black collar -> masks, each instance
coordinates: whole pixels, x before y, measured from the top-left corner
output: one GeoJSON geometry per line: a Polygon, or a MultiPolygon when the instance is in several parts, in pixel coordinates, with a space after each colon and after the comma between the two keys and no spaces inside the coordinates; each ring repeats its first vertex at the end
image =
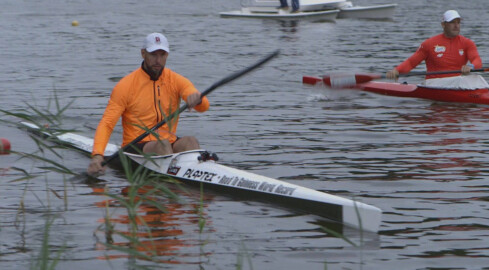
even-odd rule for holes
{"type": "Polygon", "coordinates": [[[143,70],[144,71],[149,75],[151,80],[156,81],[158,80],[161,75],[164,68],[161,70],[159,74],[154,74],[154,73],[150,71],[145,68],[144,61],[143,61],[141,65],[141,67],[143,70]]]}

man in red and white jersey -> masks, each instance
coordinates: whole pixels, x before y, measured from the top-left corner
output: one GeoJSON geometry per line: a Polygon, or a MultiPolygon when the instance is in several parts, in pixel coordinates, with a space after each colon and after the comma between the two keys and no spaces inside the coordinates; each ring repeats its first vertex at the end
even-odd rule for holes
{"type": "Polygon", "coordinates": [[[480,57],[475,44],[472,40],[460,35],[461,17],[457,11],[453,10],[448,10],[443,15],[441,25],[443,29],[443,33],[432,37],[424,41],[420,46],[415,53],[395,68],[386,73],[386,77],[390,79],[396,79],[400,73],[407,73],[414,68],[424,60],[427,68],[427,72],[442,71],[461,70],[461,73],[444,74],[434,75],[427,75],[425,79],[429,79],[464,75],[469,75],[471,68],[482,69],[482,61],[480,57]]]}

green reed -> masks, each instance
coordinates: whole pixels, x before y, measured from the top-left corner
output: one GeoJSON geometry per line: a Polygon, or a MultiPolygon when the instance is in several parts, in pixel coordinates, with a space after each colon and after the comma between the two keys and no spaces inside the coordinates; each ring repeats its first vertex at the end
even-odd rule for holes
{"type": "Polygon", "coordinates": [[[242,241],[241,244],[239,251],[237,255],[236,269],[240,270],[244,269],[244,260],[246,259],[247,263],[248,261],[249,269],[252,270],[253,270],[252,259],[251,261],[251,256],[248,251],[244,243],[242,241]]]}
{"type": "MultiPolygon", "coordinates": [[[[328,234],[329,234],[335,237],[342,239],[346,242],[354,247],[358,247],[359,245],[354,242],[348,238],[344,235],[332,229],[328,228],[324,226],[320,226],[320,229],[328,234]]],[[[357,201],[353,199],[354,205],[354,207],[359,226],[360,242],[360,246],[364,246],[363,245],[364,241],[364,233],[361,216],[358,207],[357,201]]],[[[327,262],[324,262],[324,269],[327,270],[327,262]]]]}
{"type": "MultiPolygon", "coordinates": [[[[67,184],[64,174],[74,175],[75,173],[60,163],[47,156],[49,154],[62,160],[62,156],[56,151],[57,147],[54,147],[37,137],[29,135],[37,146],[33,153],[27,153],[11,151],[11,154],[19,156],[19,160],[26,159],[34,160],[36,162],[41,162],[42,166],[37,167],[42,172],[30,172],[24,169],[16,167],[9,168],[10,170],[20,172],[21,176],[10,181],[13,182],[25,181],[24,191],[19,203],[15,221],[16,227],[21,225],[24,231],[26,224],[25,216],[27,215],[25,201],[25,197],[28,192],[32,194],[47,212],[39,254],[31,261],[30,269],[43,270],[55,269],[65,249],[64,243],[56,252],[54,258],[52,255],[53,251],[50,245],[50,231],[53,224],[56,219],[51,213],[50,194],[64,201],[64,207],[66,211],[68,207],[67,184]],[[61,195],[53,189],[49,188],[47,176],[47,172],[62,173],[64,185],[63,194],[61,195]],[[46,194],[46,200],[41,199],[36,193],[29,190],[29,182],[41,176],[45,176],[46,194]]],[[[55,124],[59,123],[62,112],[67,109],[69,105],[62,108],[56,98],[54,114],[49,108],[43,110],[31,105],[27,105],[35,114],[31,115],[24,113],[15,113],[3,110],[0,110],[4,115],[24,121],[33,123],[39,126],[43,131],[46,130],[45,126],[38,123],[40,121],[47,121],[51,124],[55,124]]],[[[0,121],[9,124],[15,124],[19,121],[10,121],[3,118],[0,121]]]]}
{"type": "MultiPolygon", "coordinates": [[[[106,210],[105,223],[103,224],[106,234],[105,246],[109,249],[120,251],[131,258],[142,259],[146,261],[157,261],[154,245],[146,246],[141,242],[138,233],[143,232],[147,233],[145,239],[153,239],[151,228],[144,219],[139,216],[138,209],[143,204],[149,205],[163,212],[166,211],[164,204],[158,201],[158,197],[163,196],[175,201],[179,199],[177,195],[170,191],[162,181],[162,177],[151,172],[142,166],[138,166],[135,170],[125,155],[120,155],[120,160],[124,173],[129,184],[127,195],[123,196],[111,193],[106,189],[105,195],[110,198],[127,211],[129,223],[128,232],[117,231],[114,224],[109,220],[111,215],[108,204],[106,210]],[[114,233],[127,241],[127,245],[114,245],[113,238],[114,233]],[[144,189],[144,193],[138,192],[144,189]]],[[[34,192],[33,194],[44,207],[49,210],[50,193],[64,201],[65,211],[68,207],[67,182],[65,175],[69,175],[73,178],[80,177],[78,173],[65,166],[57,160],[63,160],[63,155],[58,151],[70,148],[65,145],[60,145],[57,136],[74,130],[48,128],[48,126],[61,127],[62,114],[74,101],[65,106],[61,106],[55,95],[55,101],[48,104],[48,108],[39,110],[39,106],[26,105],[33,114],[29,114],[22,112],[11,112],[0,109],[1,113],[14,120],[0,119],[0,121],[14,126],[20,121],[32,123],[40,129],[34,134],[28,134],[37,147],[32,153],[12,151],[11,154],[18,155],[19,159],[27,159],[42,163],[37,168],[42,172],[30,172],[24,169],[15,167],[9,168],[22,174],[11,182],[25,181],[26,185],[23,196],[20,200],[16,223],[25,225],[25,202],[24,198],[28,192],[28,183],[34,179],[49,172],[63,176],[64,188],[62,194],[50,188],[46,179],[47,200],[42,200],[34,192]],[[48,201],[47,207],[43,202],[48,201]],[[42,124],[47,121],[48,125],[42,124]],[[54,113],[52,108],[54,103],[54,113]]],[[[59,258],[65,248],[59,250],[54,259],[50,256],[51,251],[49,244],[50,231],[54,220],[52,216],[46,220],[41,248],[38,256],[31,264],[31,269],[55,269],[59,258]]],[[[145,268],[138,265],[134,262],[134,268],[145,268]]],[[[147,162],[153,162],[148,156],[147,162]]]]}
{"type": "MultiPolygon", "coordinates": [[[[355,247],[356,247],[360,246],[342,234],[332,229],[328,228],[324,226],[320,226],[320,229],[325,232],[335,237],[342,239],[346,242],[355,247]]],[[[363,229],[361,216],[359,211],[357,201],[353,199],[354,207],[359,226],[358,231],[359,229],[360,237],[360,245],[362,245],[364,241],[364,238],[363,229]]]]}
{"type": "MultiPolygon", "coordinates": [[[[128,242],[123,246],[114,244],[108,240],[104,245],[109,249],[118,250],[132,257],[145,260],[156,261],[156,249],[154,244],[148,246],[141,242],[140,236],[137,235],[142,231],[146,235],[145,239],[149,239],[153,244],[153,236],[151,228],[144,219],[138,213],[138,209],[143,205],[149,205],[163,212],[167,211],[163,203],[158,202],[157,198],[163,196],[174,200],[178,200],[178,196],[170,190],[167,187],[162,181],[162,177],[145,168],[144,166],[138,166],[134,169],[129,159],[124,155],[118,155],[122,165],[125,176],[130,185],[127,187],[127,194],[123,196],[107,192],[104,194],[113,200],[113,202],[122,207],[127,211],[128,221],[128,232],[120,231],[115,230],[115,225],[110,222],[110,214],[105,217],[105,231],[120,236],[128,242]]],[[[147,162],[153,162],[148,156],[147,162]]]]}
{"type": "Polygon", "coordinates": [[[55,219],[54,217],[48,215],[46,218],[45,224],[43,232],[43,237],[41,247],[39,251],[39,255],[32,262],[31,260],[31,265],[30,269],[35,270],[52,270],[56,269],[56,266],[65,249],[65,245],[57,251],[54,258],[51,258],[51,254],[52,252],[49,243],[50,230],[53,223],[55,219]]]}
{"type": "MultiPolygon", "coordinates": [[[[130,260],[131,268],[138,269],[148,269],[152,267],[140,265],[139,260],[158,264],[160,260],[157,254],[152,229],[138,212],[139,208],[144,205],[152,206],[162,212],[167,211],[164,204],[157,199],[163,197],[178,201],[179,197],[169,189],[164,182],[173,180],[157,175],[141,166],[134,167],[125,155],[119,155],[120,163],[128,183],[127,194],[119,195],[112,192],[106,187],[103,194],[112,200],[114,204],[126,210],[128,219],[127,231],[119,230],[112,220],[111,206],[108,202],[105,207],[104,222],[96,229],[105,232],[105,241],[100,241],[107,249],[124,253],[130,260]],[[114,244],[114,236],[124,239],[125,243],[114,244]],[[145,238],[150,240],[150,246],[144,243],[145,238]],[[143,231],[144,236],[140,236],[143,231]]],[[[78,178],[83,177],[57,160],[63,160],[63,154],[59,150],[67,150],[69,146],[59,144],[57,137],[45,135],[54,133],[58,135],[75,131],[70,129],[50,128],[42,123],[47,123],[51,126],[56,127],[62,126],[63,114],[74,101],[69,102],[66,106],[61,106],[55,94],[55,100],[50,102],[45,110],[38,106],[26,105],[33,114],[11,112],[0,109],[0,112],[10,117],[35,124],[40,130],[33,135],[29,135],[37,147],[32,153],[25,153],[12,151],[12,154],[18,155],[20,159],[29,159],[43,164],[35,168],[42,170],[42,173],[33,173],[21,168],[14,167],[10,169],[21,172],[21,176],[11,181],[26,181],[23,198],[20,199],[17,222],[21,222],[20,217],[26,215],[24,198],[29,189],[27,183],[43,175],[51,173],[62,175],[64,188],[62,194],[50,188],[46,179],[47,202],[51,194],[64,201],[65,211],[69,205],[67,188],[69,184],[66,176],[78,178]]],[[[44,228],[43,238],[39,254],[31,265],[31,269],[55,269],[60,258],[65,250],[64,246],[57,251],[53,251],[49,244],[51,227],[56,219],[48,215],[44,228]]],[[[199,234],[202,234],[207,222],[204,215],[204,189],[202,184],[200,190],[200,203],[197,210],[199,234]]],[[[243,243],[237,258],[236,269],[242,269],[245,258],[252,269],[251,257],[243,243]]],[[[321,225],[322,230],[329,234],[343,239],[351,245],[356,246],[356,244],[342,235],[321,225]]],[[[15,126],[19,121],[9,121],[5,119],[0,119],[2,121],[15,126]]],[[[154,162],[150,156],[146,156],[146,162],[154,162]]],[[[38,202],[44,202],[39,197],[38,202]]],[[[49,211],[49,203],[46,207],[49,211]]],[[[170,118],[169,127],[172,123],[170,118]]],[[[356,208],[359,219],[358,209],[356,208]]]]}
{"type": "Polygon", "coordinates": [[[199,228],[199,232],[201,235],[203,231],[206,223],[207,222],[205,218],[203,212],[204,214],[204,184],[202,183],[200,183],[200,198],[199,205],[197,210],[199,218],[198,224],[199,228]]]}

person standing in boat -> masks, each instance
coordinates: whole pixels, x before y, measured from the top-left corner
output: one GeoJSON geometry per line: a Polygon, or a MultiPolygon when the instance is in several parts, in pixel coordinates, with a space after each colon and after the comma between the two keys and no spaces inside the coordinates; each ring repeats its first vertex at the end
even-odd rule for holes
{"type": "MultiPolygon", "coordinates": [[[[291,13],[295,13],[299,12],[299,6],[300,8],[299,1],[300,0],[291,0],[292,4],[292,9],[291,13]]],[[[287,0],[280,0],[280,9],[287,9],[289,8],[287,0]]]]}
{"type": "MultiPolygon", "coordinates": [[[[472,40],[460,35],[461,23],[461,17],[457,11],[453,10],[448,10],[443,15],[441,25],[443,29],[443,33],[432,37],[424,41],[413,55],[396,67],[386,73],[386,77],[390,79],[397,79],[400,73],[407,73],[414,68],[424,60],[428,72],[454,70],[461,70],[462,75],[468,75],[472,68],[482,68],[482,61],[480,57],[475,44],[472,40]]],[[[426,79],[442,78],[461,75],[459,74],[449,74],[427,75],[426,79]]]]}
{"type": "MultiPolygon", "coordinates": [[[[115,85],[102,118],[95,133],[92,158],[87,170],[90,175],[103,173],[104,169],[102,165],[104,152],[112,132],[120,117],[122,116],[123,138],[122,146],[124,146],[178,110],[182,99],[187,103],[188,108],[192,108],[199,112],[203,112],[209,109],[209,100],[205,97],[201,98],[201,94],[187,78],[171,70],[165,66],[170,51],[167,39],[162,33],[153,33],[146,36],[141,51],[143,61],[140,67],[123,78],[115,85]]],[[[178,115],[172,119],[167,119],[167,123],[132,147],[128,147],[128,151],[162,155],[191,150],[200,148],[198,141],[194,136],[185,136],[180,138],[175,135],[178,122],[178,115]]]]}

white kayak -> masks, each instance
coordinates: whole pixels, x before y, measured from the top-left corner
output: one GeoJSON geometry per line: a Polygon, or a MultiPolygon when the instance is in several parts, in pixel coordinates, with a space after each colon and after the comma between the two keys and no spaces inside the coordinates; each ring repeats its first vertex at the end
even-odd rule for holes
{"type": "MultiPolygon", "coordinates": [[[[169,176],[190,184],[198,184],[202,183],[206,186],[228,194],[233,193],[252,200],[258,200],[275,203],[307,213],[318,215],[347,226],[372,232],[378,232],[381,221],[382,212],[379,208],[364,203],[329,194],[283,181],[232,168],[216,163],[216,158],[204,150],[195,150],[162,156],[153,156],[149,159],[140,155],[128,153],[123,153],[135,162],[163,175],[169,176]]],[[[92,151],[93,139],[73,133],[53,134],[48,129],[42,129],[31,123],[21,122],[21,126],[32,132],[47,136],[54,137],[59,142],[89,153],[92,151]]],[[[109,143],[105,152],[106,157],[118,151],[119,147],[109,143]]]]}

